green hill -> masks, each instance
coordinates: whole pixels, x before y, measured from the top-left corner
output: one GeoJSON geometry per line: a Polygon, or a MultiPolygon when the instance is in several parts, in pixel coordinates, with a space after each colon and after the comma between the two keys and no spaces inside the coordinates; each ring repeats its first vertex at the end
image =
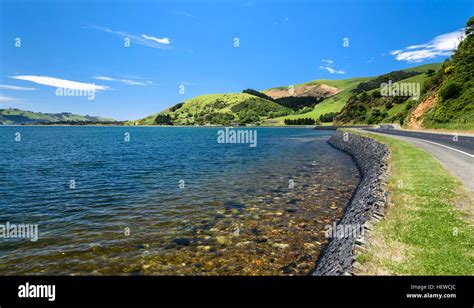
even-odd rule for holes
{"type": "Polygon", "coordinates": [[[111,122],[115,120],[109,119],[95,116],[91,116],[87,115],[85,116],[68,113],[44,113],[38,112],[26,111],[15,109],[9,108],[11,109],[0,109],[0,125],[9,125],[32,124],[36,124],[41,123],[46,124],[50,123],[52,124],[60,122],[111,122]]]}
{"type": "Polygon", "coordinates": [[[412,99],[418,96],[419,100],[425,83],[441,66],[441,63],[434,63],[410,68],[400,71],[396,71],[375,77],[368,81],[360,83],[357,87],[350,91],[349,96],[344,106],[336,116],[334,120],[335,124],[343,125],[346,124],[365,124],[392,123],[403,124],[411,108],[417,102],[412,99]],[[393,89],[408,89],[408,91],[400,90],[400,93],[384,93],[380,86],[384,84],[388,85],[390,81],[393,89]]]}
{"type": "MultiPolygon", "coordinates": [[[[126,122],[130,125],[154,125],[158,124],[167,125],[233,125],[246,124],[283,125],[285,120],[309,119],[329,121],[334,118],[334,123],[339,125],[356,124],[397,123],[405,124],[410,114],[425,96],[428,88],[433,85],[434,79],[439,81],[440,68],[446,69],[447,64],[437,63],[432,63],[396,71],[373,77],[365,77],[336,80],[320,79],[290,86],[281,86],[268,89],[260,92],[248,88],[244,93],[215,94],[203,95],[185,101],[160,112],[139,120],[126,122]],[[393,87],[403,88],[407,85],[417,86],[411,90],[418,90],[405,95],[385,95],[381,86],[388,83],[393,87]],[[299,99],[312,98],[316,98],[316,104],[298,107],[299,99]],[[293,100],[296,104],[287,104],[293,100]],[[418,100],[413,100],[418,96],[418,100]]],[[[437,112],[433,111],[427,115],[426,119],[435,118],[437,112]]],[[[472,93],[467,91],[463,98],[472,97],[472,93]]],[[[468,104],[465,110],[469,112],[472,105],[468,104]]],[[[462,74],[466,75],[465,70],[458,69],[462,74]]],[[[442,108],[432,110],[446,110],[446,106],[442,108]]]]}
{"type": "Polygon", "coordinates": [[[410,111],[407,123],[409,127],[416,128],[421,127],[443,129],[474,130],[474,16],[468,20],[465,30],[466,37],[459,45],[453,56],[444,62],[441,69],[427,80],[424,87],[424,94],[420,102],[413,107],[410,111]]]}
{"type": "Polygon", "coordinates": [[[161,112],[136,121],[131,121],[126,124],[137,125],[171,124],[192,125],[196,124],[203,125],[209,124],[216,125],[241,124],[246,124],[255,123],[265,119],[291,113],[291,109],[269,100],[244,93],[230,93],[228,94],[214,94],[202,95],[188,100],[182,103],[177,104],[161,112]]]}
{"type": "Polygon", "coordinates": [[[319,85],[323,84],[337,88],[342,90],[342,91],[324,100],[318,104],[310,111],[303,113],[296,114],[275,118],[267,121],[268,124],[279,125],[283,125],[285,119],[293,120],[299,118],[310,118],[316,120],[322,115],[333,112],[337,113],[344,107],[351,94],[349,93],[360,83],[369,80],[370,78],[363,77],[359,78],[355,78],[340,80],[336,80],[320,79],[297,85],[295,85],[295,88],[308,85],[319,85]]]}

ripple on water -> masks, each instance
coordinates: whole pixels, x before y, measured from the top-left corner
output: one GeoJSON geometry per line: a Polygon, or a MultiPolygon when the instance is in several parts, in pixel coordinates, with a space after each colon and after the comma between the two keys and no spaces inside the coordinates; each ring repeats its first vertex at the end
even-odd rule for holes
{"type": "Polygon", "coordinates": [[[30,142],[16,145],[8,138],[11,128],[4,127],[0,140],[8,149],[0,159],[0,178],[4,184],[0,188],[0,221],[39,224],[40,238],[37,242],[10,239],[0,249],[0,274],[55,274],[78,275],[90,274],[163,275],[175,274],[192,275],[298,275],[308,273],[326,241],[324,227],[340,217],[358,183],[359,174],[350,157],[326,145],[326,139],[333,133],[300,129],[272,129],[258,128],[258,145],[255,149],[244,145],[219,145],[216,141],[216,128],[62,127],[22,127],[13,129],[28,130],[30,142]],[[125,130],[131,132],[133,143],[121,143],[125,130]],[[76,189],[69,189],[70,179],[75,179],[76,189]],[[184,188],[179,188],[180,180],[184,180],[184,188]]]}

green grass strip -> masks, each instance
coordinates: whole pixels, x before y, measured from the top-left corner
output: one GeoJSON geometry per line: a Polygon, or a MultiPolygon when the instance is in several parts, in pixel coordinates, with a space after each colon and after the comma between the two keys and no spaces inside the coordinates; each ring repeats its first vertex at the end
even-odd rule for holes
{"type": "Polygon", "coordinates": [[[389,189],[393,205],[388,211],[385,219],[376,225],[368,241],[368,252],[359,255],[357,259],[362,265],[362,274],[411,275],[474,275],[474,240],[472,224],[470,224],[469,209],[473,206],[458,179],[452,176],[429,154],[413,145],[393,138],[371,134],[363,134],[388,145],[391,151],[390,166],[389,189]]]}

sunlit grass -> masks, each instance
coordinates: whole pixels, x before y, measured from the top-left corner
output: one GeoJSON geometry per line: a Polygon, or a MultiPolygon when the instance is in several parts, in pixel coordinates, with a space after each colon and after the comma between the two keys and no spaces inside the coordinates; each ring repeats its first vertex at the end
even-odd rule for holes
{"type": "Polygon", "coordinates": [[[357,259],[362,265],[361,274],[424,275],[472,275],[474,271],[474,255],[473,250],[474,244],[473,229],[469,222],[467,207],[472,207],[472,201],[466,202],[467,195],[463,192],[461,183],[447,172],[431,155],[412,145],[389,137],[372,135],[370,136],[388,145],[391,151],[390,163],[391,173],[389,181],[389,189],[393,205],[388,211],[384,220],[377,224],[369,238],[368,245],[368,252],[360,255],[357,259]],[[464,208],[459,208],[459,203],[463,199],[464,208]]]}

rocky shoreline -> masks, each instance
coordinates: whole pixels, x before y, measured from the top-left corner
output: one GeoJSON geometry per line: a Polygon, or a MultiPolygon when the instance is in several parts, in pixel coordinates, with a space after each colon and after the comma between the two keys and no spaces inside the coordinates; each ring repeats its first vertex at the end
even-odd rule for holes
{"type": "Polygon", "coordinates": [[[373,139],[338,130],[327,142],[334,147],[351,155],[355,161],[362,175],[362,179],[348,206],[342,219],[333,228],[329,242],[316,263],[316,267],[311,274],[317,276],[330,276],[351,275],[358,264],[354,259],[359,251],[364,250],[365,237],[370,230],[373,223],[383,218],[388,199],[388,194],[386,190],[386,186],[388,175],[388,158],[390,154],[387,146],[373,139]],[[350,232],[360,230],[362,232],[350,232]]]}

